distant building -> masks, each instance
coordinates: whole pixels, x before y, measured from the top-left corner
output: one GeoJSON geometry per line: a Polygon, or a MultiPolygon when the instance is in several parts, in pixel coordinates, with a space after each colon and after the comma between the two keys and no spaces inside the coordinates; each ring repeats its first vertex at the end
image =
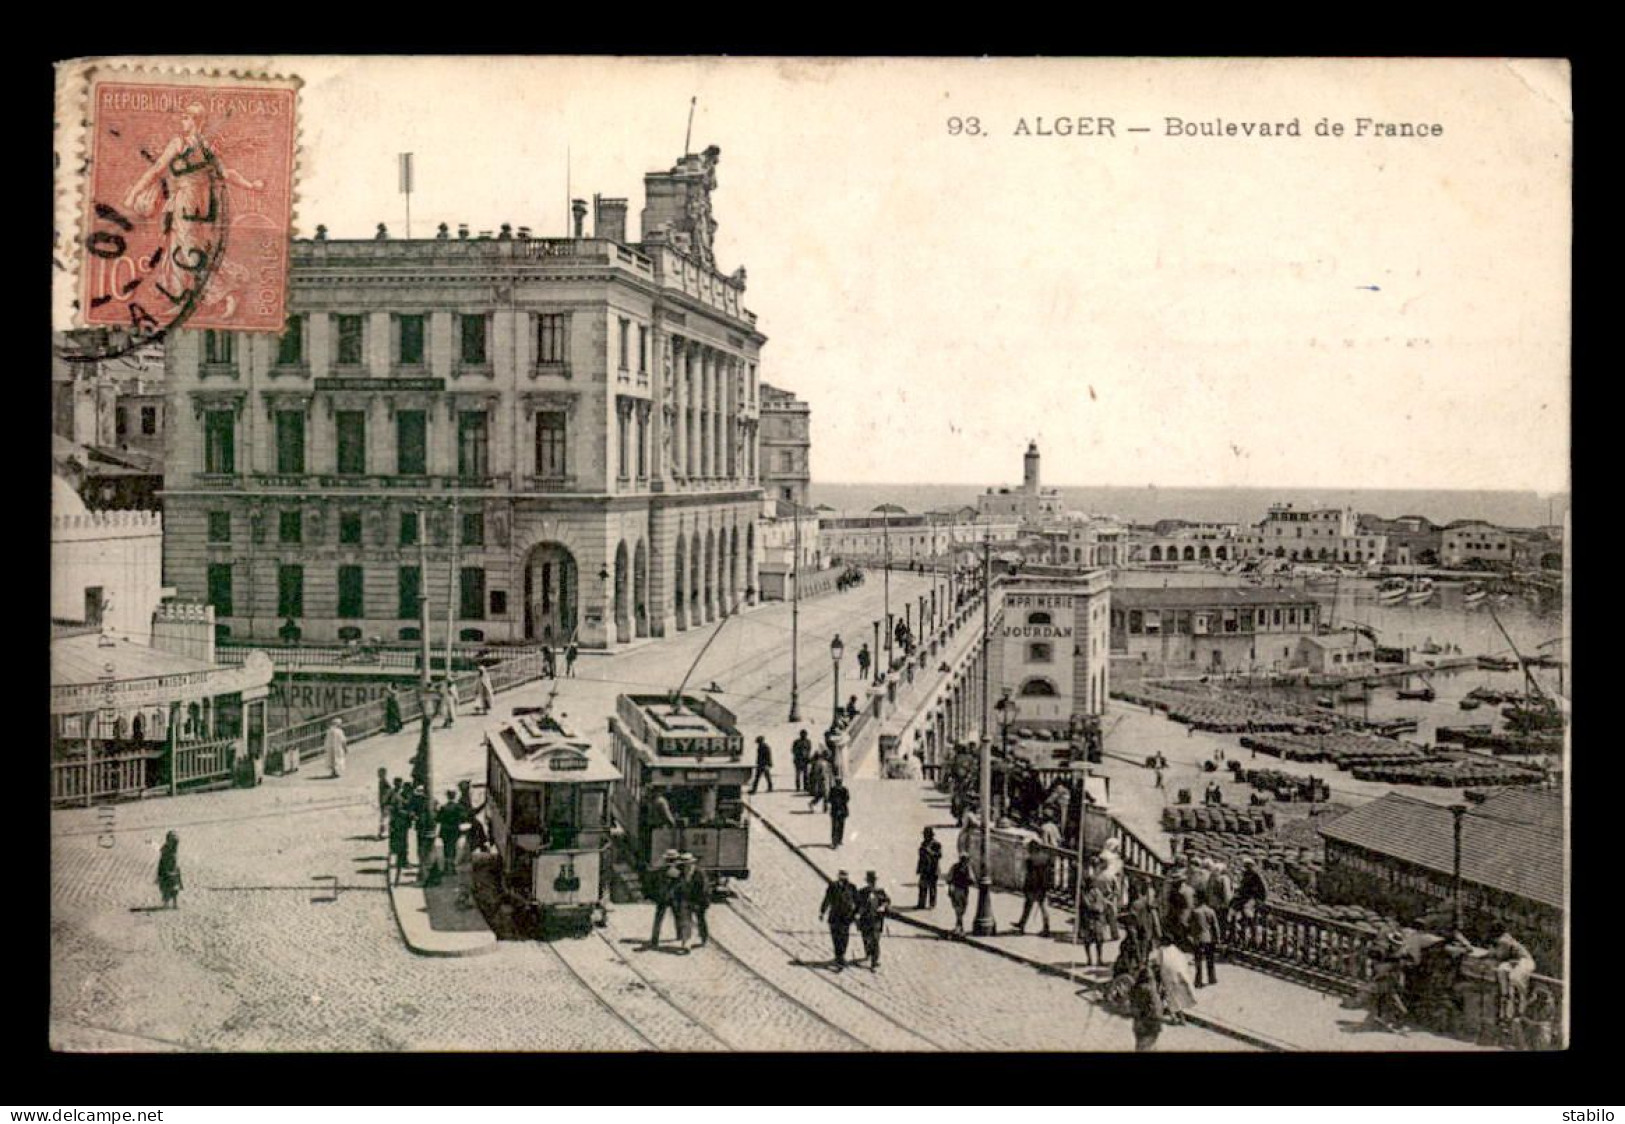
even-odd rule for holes
{"type": "Polygon", "coordinates": [[[808,491],[810,484],[810,407],[790,392],[763,383],[760,387],[760,432],[761,484],[767,497],[788,501],[804,507],[808,504],[808,491]]]}
{"type": "Polygon", "coordinates": [[[1423,516],[1407,515],[1389,519],[1363,513],[1357,521],[1360,535],[1381,535],[1386,537],[1387,545],[1383,562],[1392,565],[1438,565],[1442,539],[1441,529],[1423,516]]]}
{"type": "Polygon", "coordinates": [[[1314,675],[1365,674],[1375,669],[1376,643],[1361,633],[1351,631],[1299,637],[1293,668],[1303,668],[1314,675]]]}
{"type": "Polygon", "coordinates": [[[1062,519],[1065,514],[1058,489],[1041,487],[1040,455],[1036,442],[1031,442],[1024,456],[1023,483],[1019,489],[1003,488],[990,488],[978,498],[978,516],[992,522],[1013,522],[1025,526],[1036,526],[1062,519]]]}
{"type": "MultiPolygon", "coordinates": [[[[1507,929],[1530,949],[1541,972],[1560,975],[1563,971],[1566,841],[1562,795],[1556,791],[1514,789],[1497,792],[1475,807],[1469,806],[1462,818],[1460,856],[1464,925],[1470,938],[1485,944],[1507,929]]],[[[1454,898],[1455,844],[1453,813],[1448,807],[1392,792],[1340,816],[1319,828],[1325,845],[1325,867],[1319,878],[1319,895],[1327,902],[1357,904],[1409,921],[1449,911],[1454,898]]]]}
{"type": "Polygon", "coordinates": [[[888,557],[893,564],[923,563],[980,549],[985,537],[996,549],[1008,549],[1018,542],[1021,527],[1013,521],[979,522],[964,510],[942,513],[908,513],[892,505],[882,505],[896,510],[876,510],[859,514],[826,514],[819,517],[821,542],[828,557],[845,562],[880,564],[888,557]]]}
{"type": "Polygon", "coordinates": [[[1293,664],[1300,638],[1314,635],[1319,619],[1319,604],[1308,594],[1299,590],[1214,585],[1206,586],[1117,588],[1113,593],[1110,632],[1112,653],[1148,664],[1187,665],[1197,669],[1218,672],[1256,668],[1285,669],[1293,664]]]}
{"type": "Polygon", "coordinates": [[[63,478],[52,476],[53,502],[51,538],[52,572],[50,596],[52,619],[107,629],[143,645],[150,639],[152,615],[166,594],[162,582],[163,526],[159,512],[139,510],[91,511],[63,478]]]}
{"type": "Polygon", "coordinates": [[[115,349],[115,339],[104,329],[53,334],[52,364],[53,418],[53,468],[70,482],[92,510],[159,510],[165,415],[164,349],[153,344],[138,353],[110,359],[93,358],[115,349]]]}
{"type": "Polygon", "coordinates": [[[1506,569],[1512,566],[1516,546],[1524,538],[1513,531],[1481,521],[1464,521],[1447,525],[1442,532],[1440,563],[1448,567],[1462,566],[1471,563],[1490,563],[1506,569]]]}
{"type": "Polygon", "coordinates": [[[758,566],[761,599],[766,600],[787,600],[791,598],[795,582],[799,578],[800,596],[806,597],[832,589],[835,575],[826,569],[828,564],[824,555],[819,518],[813,510],[786,500],[769,497],[763,500],[763,515],[757,525],[761,554],[758,566]],[[796,551],[799,544],[799,565],[796,551]]]}
{"type": "Polygon", "coordinates": [[[1290,504],[1273,504],[1256,530],[1239,536],[1245,557],[1285,559],[1308,562],[1377,564],[1383,561],[1388,548],[1384,534],[1361,534],[1358,517],[1351,508],[1296,509],[1290,504]]]}
{"type": "Polygon", "coordinates": [[[1110,687],[1110,623],[1113,601],[1111,574],[1106,568],[1080,571],[1068,567],[1035,565],[1001,578],[995,590],[1001,618],[990,652],[989,672],[1000,693],[989,702],[990,707],[1008,692],[1007,712],[990,715],[997,722],[1007,719],[1013,726],[1066,727],[1074,716],[1100,715],[1104,710],[1110,687]]]}

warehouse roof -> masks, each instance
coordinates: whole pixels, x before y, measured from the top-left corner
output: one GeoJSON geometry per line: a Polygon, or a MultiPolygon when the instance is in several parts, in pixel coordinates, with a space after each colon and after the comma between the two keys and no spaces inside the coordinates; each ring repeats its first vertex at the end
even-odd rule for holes
{"type": "MultiPolygon", "coordinates": [[[[1559,817],[1551,817],[1548,802],[1539,814],[1530,814],[1540,793],[1526,793],[1514,798],[1493,799],[1463,816],[1461,855],[1463,881],[1563,909],[1565,844],[1560,815],[1560,797],[1549,793],[1546,801],[1558,801],[1559,817]]],[[[1451,876],[1454,869],[1454,817],[1449,808],[1392,792],[1350,812],[1321,828],[1322,837],[1451,876]]]]}
{"type": "Polygon", "coordinates": [[[1112,596],[1115,607],[1134,608],[1204,608],[1213,607],[1230,608],[1248,606],[1313,604],[1315,599],[1301,590],[1227,586],[1183,587],[1173,586],[1168,588],[1114,587],[1112,596]]]}

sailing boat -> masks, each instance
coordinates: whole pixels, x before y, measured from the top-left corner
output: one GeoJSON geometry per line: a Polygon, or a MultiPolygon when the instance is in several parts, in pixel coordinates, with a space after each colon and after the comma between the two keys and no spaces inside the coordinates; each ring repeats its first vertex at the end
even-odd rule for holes
{"type": "Polygon", "coordinates": [[[1415,605],[1424,603],[1432,598],[1435,592],[1435,587],[1431,578],[1425,577],[1414,578],[1405,595],[1406,602],[1415,605]]]}
{"type": "Polygon", "coordinates": [[[1376,591],[1376,599],[1383,604],[1393,604],[1405,599],[1409,591],[1410,587],[1404,578],[1397,577],[1389,577],[1378,584],[1376,591]]]}
{"type": "Polygon", "coordinates": [[[1464,606],[1469,607],[1482,603],[1488,596],[1488,591],[1482,583],[1476,582],[1469,582],[1464,585],[1462,593],[1462,602],[1464,606]]]}

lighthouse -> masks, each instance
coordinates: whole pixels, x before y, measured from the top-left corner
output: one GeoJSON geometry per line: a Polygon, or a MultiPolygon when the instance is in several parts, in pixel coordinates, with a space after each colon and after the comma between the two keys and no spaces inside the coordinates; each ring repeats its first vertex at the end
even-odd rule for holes
{"type": "Polygon", "coordinates": [[[1024,490],[1028,495],[1035,496],[1040,492],[1040,454],[1035,440],[1031,441],[1024,457],[1024,490]]]}

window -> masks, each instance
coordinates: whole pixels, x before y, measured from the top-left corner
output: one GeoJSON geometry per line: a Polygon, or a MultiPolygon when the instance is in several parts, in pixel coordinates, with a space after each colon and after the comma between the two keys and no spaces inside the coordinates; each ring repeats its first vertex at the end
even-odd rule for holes
{"type": "Polygon", "coordinates": [[[649,329],[643,325],[638,327],[638,371],[644,374],[648,373],[648,345],[649,329]]]}
{"type": "Polygon", "coordinates": [[[427,467],[427,414],[423,411],[402,410],[396,413],[397,433],[397,474],[402,475],[425,475],[427,467]]]}
{"type": "Polygon", "coordinates": [[[366,471],[366,417],[363,411],[339,411],[334,414],[337,440],[337,472],[341,475],[364,475],[366,471]]]}
{"type": "Polygon", "coordinates": [[[465,478],[484,478],[488,473],[488,415],[482,411],[459,412],[458,419],[458,475],[465,478]]]}
{"type": "Polygon", "coordinates": [[[625,371],[629,368],[629,343],[630,321],[623,318],[618,321],[618,365],[620,370],[625,371]]]}
{"type": "Polygon", "coordinates": [[[561,364],[565,362],[566,350],[566,317],[562,314],[540,314],[538,318],[537,359],[538,364],[561,364]]]}
{"type": "Polygon", "coordinates": [[[463,567],[460,572],[460,596],[459,619],[483,619],[485,600],[485,572],[483,568],[475,567],[463,567]]]}
{"type": "Polygon", "coordinates": [[[647,423],[645,415],[640,411],[637,418],[637,474],[639,478],[647,477],[647,423]]]}
{"type": "Polygon", "coordinates": [[[362,518],[359,512],[350,511],[340,513],[339,520],[339,542],[344,545],[358,545],[362,543],[362,518]]]}
{"type": "Polygon", "coordinates": [[[278,474],[302,474],[306,471],[305,458],[305,416],[302,410],[281,410],[275,416],[276,462],[278,474]]]}
{"type": "Polygon", "coordinates": [[[483,546],[485,541],[484,528],[484,516],[480,513],[462,515],[461,544],[465,546],[483,546]]]}
{"type": "Polygon", "coordinates": [[[470,366],[481,366],[487,363],[487,317],[482,314],[469,314],[460,316],[460,355],[462,364],[470,366]]]}
{"type": "Polygon", "coordinates": [[[231,517],[228,511],[210,511],[208,515],[208,541],[212,543],[226,543],[231,541],[231,517]]]}
{"type": "Polygon", "coordinates": [[[1276,607],[1273,611],[1272,625],[1277,628],[1281,627],[1283,622],[1282,615],[1282,610],[1276,607]]]}
{"type": "Polygon", "coordinates": [[[286,544],[300,544],[302,540],[302,512],[298,510],[284,511],[279,513],[279,542],[286,544]]]}
{"type": "Polygon", "coordinates": [[[399,542],[403,546],[417,545],[418,540],[418,516],[416,512],[406,511],[401,513],[399,542]]]}
{"type": "Polygon", "coordinates": [[[1036,611],[1028,613],[1026,621],[1027,625],[1049,625],[1053,622],[1050,613],[1043,611],[1036,611]]]}
{"type": "Polygon", "coordinates": [[[227,365],[234,362],[234,337],[229,331],[204,330],[204,364],[209,365],[227,365]]]}
{"type": "Polygon", "coordinates": [[[401,619],[410,619],[418,616],[420,607],[421,573],[417,566],[404,566],[399,568],[398,585],[398,604],[397,617],[401,619]]]}
{"type": "Polygon", "coordinates": [[[303,566],[298,564],[278,566],[278,615],[287,618],[303,616],[303,566]]]}
{"type": "Polygon", "coordinates": [[[116,408],[115,417],[115,428],[117,437],[122,438],[126,436],[128,432],[128,418],[127,411],[125,407],[120,406],[116,408]]]}
{"type": "Polygon", "coordinates": [[[207,601],[215,610],[217,617],[228,617],[233,615],[233,597],[232,566],[228,563],[214,563],[207,566],[207,601]]]}
{"type": "Polygon", "coordinates": [[[143,406],[140,410],[141,424],[141,433],[146,436],[157,435],[157,408],[153,406],[143,406]]]}
{"type": "Polygon", "coordinates": [[[556,478],[566,476],[566,416],[563,412],[549,411],[536,414],[536,472],[538,476],[556,478]]]}
{"type": "Polygon", "coordinates": [[[424,316],[420,314],[413,315],[401,315],[396,318],[398,327],[398,363],[407,366],[424,364],[424,316]]]}
{"type": "Polygon", "coordinates": [[[358,619],[364,617],[364,590],[363,567],[356,565],[343,565],[338,568],[338,594],[337,617],[341,619],[358,619]]]}
{"type": "Polygon", "coordinates": [[[300,315],[292,315],[287,318],[284,333],[279,337],[276,361],[278,365],[297,365],[303,362],[304,357],[303,340],[303,329],[304,317],[300,315]]]}
{"type": "Polygon", "coordinates": [[[229,410],[209,410],[205,415],[205,469],[207,473],[222,474],[235,473],[235,413],[229,410]]]}
{"type": "Polygon", "coordinates": [[[622,480],[629,476],[629,431],[630,419],[626,410],[617,410],[617,439],[618,475],[622,480]]]}
{"type": "Polygon", "coordinates": [[[364,343],[364,321],[362,316],[357,314],[336,315],[337,341],[336,363],[340,366],[359,366],[363,361],[364,343]]]}
{"type": "Polygon", "coordinates": [[[507,596],[506,591],[498,590],[492,590],[489,594],[490,615],[500,617],[507,614],[507,596]]]}
{"type": "Polygon", "coordinates": [[[1053,662],[1053,644],[1046,642],[1034,642],[1027,645],[1027,662],[1053,662]]]}

